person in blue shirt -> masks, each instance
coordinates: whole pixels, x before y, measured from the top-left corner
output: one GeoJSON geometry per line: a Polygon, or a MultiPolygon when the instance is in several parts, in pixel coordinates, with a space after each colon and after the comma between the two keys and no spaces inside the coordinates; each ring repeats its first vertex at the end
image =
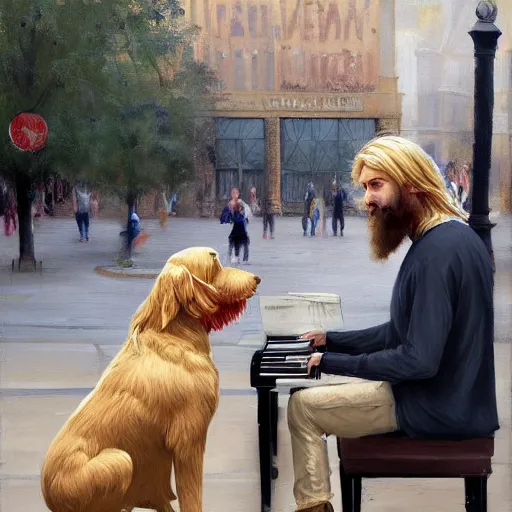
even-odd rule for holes
{"type": "Polygon", "coordinates": [[[463,439],[493,436],[499,425],[497,410],[494,354],[493,269],[492,258],[480,237],[467,223],[468,215],[447,193],[441,173],[431,158],[416,144],[400,137],[387,136],[371,140],[356,157],[352,171],[353,181],[364,188],[372,257],[377,261],[386,260],[407,238],[412,242],[398,273],[391,297],[389,320],[381,325],[354,331],[313,331],[303,334],[316,347],[325,346],[325,352],[314,352],[309,359],[308,369],[318,366],[322,373],[358,378],[363,380],[337,386],[322,386],[299,390],[290,397],[288,408],[288,423],[291,436],[295,477],[294,492],[298,510],[313,512],[332,512],[329,463],[324,435],[352,438],[398,431],[409,437],[435,439],[463,439]]]}

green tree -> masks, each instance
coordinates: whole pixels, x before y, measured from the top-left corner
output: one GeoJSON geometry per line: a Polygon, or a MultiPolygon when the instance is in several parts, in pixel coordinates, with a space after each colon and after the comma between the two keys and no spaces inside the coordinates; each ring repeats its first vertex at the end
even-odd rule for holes
{"type": "MultiPolygon", "coordinates": [[[[191,177],[192,165],[192,151],[197,117],[200,111],[211,107],[212,96],[209,92],[215,78],[205,65],[195,62],[189,52],[179,55],[179,69],[163,72],[165,63],[152,74],[148,68],[139,73],[139,64],[131,59],[124,61],[124,66],[117,66],[123,85],[123,97],[110,116],[104,116],[101,122],[102,126],[101,157],[96,168],[101,170],[101,187],[116,193],[127,201],[127,232],[130,233],[130,215],[138,198],[146,192],[169,184],[173,188],[191,177]]],[[[131,258],[132,237],[126,237],[125,258],[131,258]]]]}
{"type": "Polygon", "coordinates": [[[20,261],[34,261],[34,247],[31,223],[31,204],[34,184],[49,173],[60,173],[71,179],[87,177],[92,183],[107,187],[126,188],[127,196],[152,183],[163,183],[178,178],[189,165],[190,157],[184,149],[190,136],[194,115],[204,104],[213,77],[205,67],[193,61],[188,52],[197,28],[184,24],[178,0],[111,0],[103,2],[92,0],[0,0],[0,127],[0,172],[16,187],[19,221],[20,261]],[[43,116],[49,127],[49,137],[46,147],[37,153],[21,152],[10,143],[7,126],[18,112],[34,112],[43,116]],[[167,112],[166,123],[153,115],[148,105],[155,105],[153,114],[167,112]]]}

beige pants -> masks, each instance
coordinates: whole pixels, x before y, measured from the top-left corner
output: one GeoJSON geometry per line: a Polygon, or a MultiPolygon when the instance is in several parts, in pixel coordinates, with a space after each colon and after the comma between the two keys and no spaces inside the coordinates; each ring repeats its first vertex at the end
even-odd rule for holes
{"type": "Polygon", "coordinates": [[[290,398],[288,406],[288,424],[291,436],[295,478],[294,493],[298,511],[331,500],[333,496],[330,485],[330,472],[327,450],[327,446],[324,434],[347,438],[354,438],[396,431],[398,427],[395,414],[395,403],[390,384],[386,382],[364,381],[355,383],[314,387],[296,392],[290,398]]]}

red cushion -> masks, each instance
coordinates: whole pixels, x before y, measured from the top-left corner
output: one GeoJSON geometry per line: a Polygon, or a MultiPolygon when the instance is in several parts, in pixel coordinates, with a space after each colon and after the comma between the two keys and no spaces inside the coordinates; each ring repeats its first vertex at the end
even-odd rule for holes
{"type": "Polygon", "coordinates": [[[491,459],[494,454],[494,438],[484,438],[456,441],[439,441],[420,439],[414,439],[395,434],[370,436],[356,439],[338,439],[338,452],[343,469],[347,473],[374,476],[410,476],[451,477],[484,476],[491,473],[491,459]]]}

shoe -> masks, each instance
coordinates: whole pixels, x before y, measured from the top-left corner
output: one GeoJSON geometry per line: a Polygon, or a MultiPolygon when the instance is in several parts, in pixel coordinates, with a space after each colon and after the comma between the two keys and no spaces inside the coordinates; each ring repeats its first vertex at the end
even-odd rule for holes
{"type": "Polygon", "coordinates": [[[237,258],[236,257],[232,257],[231,259],[231,263],[234,264],[238,263],[237,262],[237,258]]]}
{"type": "Polygon", "coordinates": [[[80,243],[84,242],[84,238],[82,236],[79,241],[80,241],[80,243]]]}
{"type": "Polygon", "coordinates": [[[273,235],[270,236],[271,239],[275,239],[275,236],[273,235]]]}
{"type": "Polygon", "coordinates": [[[306,509],[302,509],[297,512],[334,512],[333,506],[332,506],[330,502],[326,502],[306,509]]]}
{"type": "Polygon", "coordinates": [[[264,239],[268,239],[268,235],[266,234],[264,234],[263,237],[264,239]]]}

